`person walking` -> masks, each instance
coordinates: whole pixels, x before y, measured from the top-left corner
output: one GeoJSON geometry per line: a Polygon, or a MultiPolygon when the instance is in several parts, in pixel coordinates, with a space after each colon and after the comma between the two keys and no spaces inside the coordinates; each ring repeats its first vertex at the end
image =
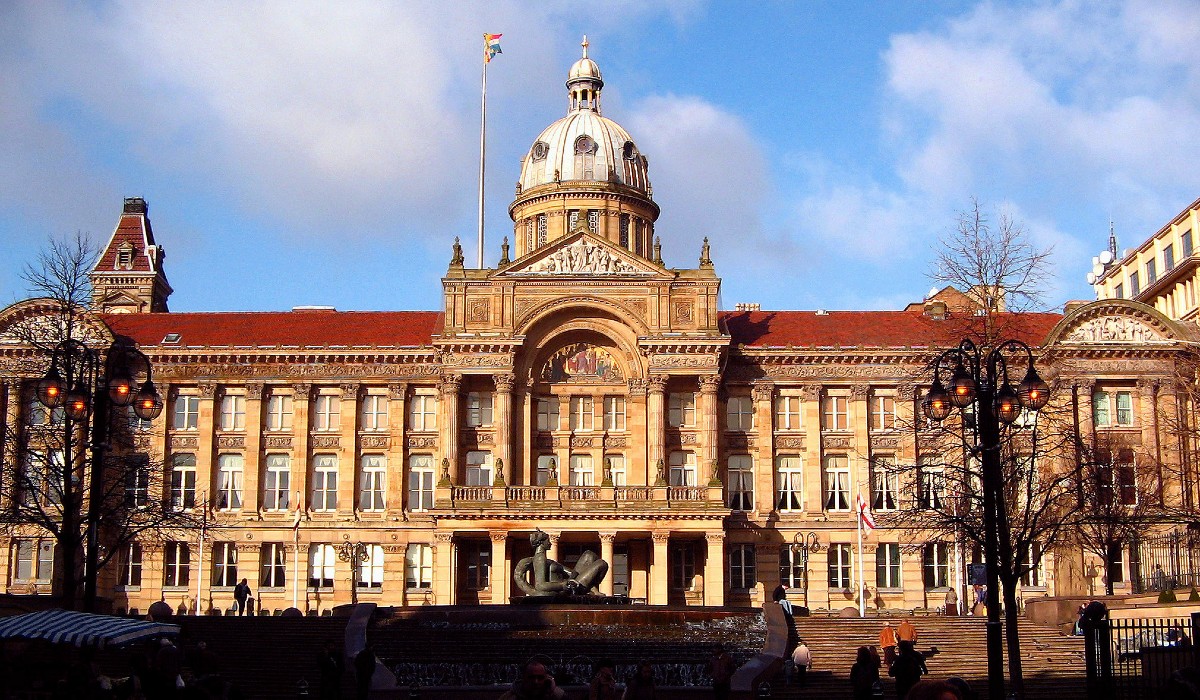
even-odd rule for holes
{"type": "Polygon", "coordinates": [[[928,671],[922,655],[916,651],[910,642],[904,641],[899,644],[898,655],[888,674],[896,678],[896,692],[898,700],[905,700],[909,691],[928,671]]]}
{"type": "Polygon", "coordinates": [[[895,661],[898,641],[896,630],[889,619],[880,633],[879,640],[880,647],[883,652],[883,662],[889,669],[895,661]]]}
{"type": "Polygon", "coordinates": [[[709,669],[713,681],[714,697],[718,700],[726,700],[730,697],[732,676],[736,668],[733,658],[719,642],[715,646],[709,661],[709,669]]]}
{"type": "Polygon", "coordinates": [[[795,684],[802,689],[805,687],[807,672],[812,662],[812,658],[810,650],[805,641],[801,639],[794,650],[792,655],[788,682],[792,685],[791,673],[796,679],[795,684]]]}
{"type": "Polygon", "coordinates": [[[879,662],[868,646],[860,646],[857,651],[856,660],[850,671],[850,677],[853,700],[871,700],[876,686],[879,682],[879,662]]]}
{"type": "Polygon", "coordinates": [[[238,616],[242,616],[246,614],[247,603],[251,595],[251,590],[245,577],[234,587],[234,596],[237,606],[238,616]]]}
{"type": "Polygon", "coordinates": [[[355,657],[354,663],[356,682],[356,700],[367,700],[371,687],[371,683],[377,664],[377,658],[371,645],[367,644],[355,657]]]}
{"type": "Polygon", "coordinates": [[[318,658],[319,682],[319,700],[335,700],[339,698],[344,668],[343,656],[334,641],[328,641],[318,658]]]}
{"type": "Polygon", "coordinates": [[[907,642],[911,644],[915,647],[918,638],[918,634],[917,630],[910,619],[904,619],[896,630],[896,635],[898,642],[907,642]]]}

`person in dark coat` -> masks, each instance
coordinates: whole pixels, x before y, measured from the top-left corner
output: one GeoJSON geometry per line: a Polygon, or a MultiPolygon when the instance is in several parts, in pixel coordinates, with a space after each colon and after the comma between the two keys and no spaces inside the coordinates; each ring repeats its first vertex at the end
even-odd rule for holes
{"type": "Polygon", "coordinates": [[[376,669],[377,658],[371,645],[367,644],[356,656],[354,662],[356,681],[356,700],[367,700],[371,686],[371,681],[376,669]]]}
{"type": "Polygon", "coordinates": [[[850,678],[852,690],[852,696],[854,700],[871,700],[875,686],[879,681],[879,664],[870,647],[862,646],[857,649],[856,661],[850,671],[850,678]]]}
{"type": "Polygon", "coordinates": [[[909,691],[928,671],[923,657],[910,642],[902,641],[899,646],[899,653],[889,672],[891,676],[895,677],[897,698],[903,700],[907,697],[909,691]]]}
{"type": "Polygon", "coordinates": [[[234,594],[239,616],[245,615],[247,606],[247,602],[251,595],[251,590],[245,577],[234,587],[234,594]]]}
{"type": "Polygon", "coordinates": [[[319,695],[320,700],[335,700],[339,697],[344,667],[343,655],[334,642],[328,641],[318,658],[318,667],[320,676],[319,695]]]}

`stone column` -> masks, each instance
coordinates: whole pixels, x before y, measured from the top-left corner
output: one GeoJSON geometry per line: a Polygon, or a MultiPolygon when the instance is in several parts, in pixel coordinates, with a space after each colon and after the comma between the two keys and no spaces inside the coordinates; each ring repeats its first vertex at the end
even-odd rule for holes
{"type": "Polygon", "coordinates": [[[647,467],[647,483],[652,485],[657,473],[658,463],[665,460],[665,396],[667,379],[666,375],[653,375],[649,378],[648,387],[649,391],[647,405],[647,440],[649,456],[647,467]]]}
{"type": "Polygon", "coordinates": [[[359,404],[360,386],[356,383],[344,383],[340,385],[341,394],[339,408],[338,459],[338,513],[344,517],[352,516],[357,509],[356,478],[360,469],[357,446],[357,431],[359,416],[359,404]]]}
{"type": "MultiPolygon", "coordinates": [[[[15,465],[19,462],[19,438],[22,434],[21,427],[22,414],[21,405],[22,383],[16,379],[4,380],[3,387],[5,394],[4,405],[3,432],[0,436],[0,464],[15,465]]],[[[12,474],[5,470],[0,475],[0,508],[8,508],[16,494],[12,474]]],[[[9,557],[4,557],[6,563],[9,557]]]]}
{"type": "Polygon", "coordinates": [[[555,478],[560,485],[570,485],[570,473],[569,458],[571,450],[571,441],[572,435],[570,417],[570,397],[565,394],[558,396],[559,398],[560,432],[555,432],[555,456],[557,471],[555,478]]]}
{"type": "Polygon", "coordinates": [[[561,533],[548,533],[549,546],[547,553],[547,557],[551,559],[558,560],[559,552],[559,542],[561,537],[561,533]]]}
{"type": "Polygon", "coordinates": [[[495,453],[494,458],[498,461],[502,460],[504,469],[503,474],[504,484],[509,485],[514,483],[514,470],[512,462],[512,395],[515,376],[511,373],[501,373],[493,376],[496,391],[494,404],[495,444],[495,453]]]}
{"type": "Polygon", "coordinates": [[[1085,444],[1092,444],[1095,430],[1094,419],[1095,421],[1093,396],[1096,384],[1095,379],[1077,379],[1072,382],[1078,401],[1078,414],[1080,437],[1085,444]]]}
{"type": "Polygon", "coordinates": [[[452,374],[443,375],[440,385],[441,399],[439,403],[440,411],[438,426],[439,432],[439,442],[442,449],[442,457],[449,462],[452,483],[461,484],[463,480],[460,475],[459,444],[460,419],[459,414],[459,395],[461,384],[461,376],[452,374]]]}
{"type": "Polygon", "coordinates": [[[653,545],[653,552],[650,567],[648,603],[652,605],[666,605],[668,601],[668,585],[670,566],[668,559],[668,545],[670,537],[670,533],[666,531],[657,531],[652,533],[653,545]]]}
{"type": "Polygon", "coordinates": [[[616,536],[616,532],[600,532],[599,536],[601,544],[601,557],[609,566],[609,571],[601,583],[600,589],[602,594],[608,596],[612,596],[614,592],[613,568],[614,564],[614,548],[616,536]]]}
{"type": "Polygon", "coordinates": [[[492,604],[502,604],[508,602],[508,591],[507,582],[509,578],[508,572],[510,568],[507,556],[507,531],[490,531],[491,549],[490,587],[492,604]]]}
{"type": "Polygon", "coordinates": [[[308,485],[310,432],[309,427],[309,419],[311,383],[294,383],[293,388],[293,443],[291,459],[291,486],[297,507],[303,504],[306,511],[310,506],[308,485]]]}
{"type": "Polygon", "coordinates": [[[724,606],[725,589],[724,570],[724,543],[725,535],[721,532],[707,532],[705,536],[707,548],[704,569],[704,605],[709,606],[724,606]]]}
{"type": "Polygon", "coordinates": [[[245,404],[245,427],[244,440],[245,450],[243,482],[244,486],[243,504],[246,511],[257,511],[260,507],[260,485],[261,463],[263,453],[262,446],[262,399],[264,388],[263,382],[251,382],[246,384],[245,404]]]}
{"type": "MultiPolygon", "coordinates": [[[[1149,454],[1153,461],[1155,473],[1153,491],[1159,505],[1163,505],[1165,495],[1162,444],[1160,431],[1158,406],[1160,385],[1158,379],[1142,377],[1137,380],[1136,385],[1138,392],[1138,404],[1135,423],[1140,427],[1143,437],[1149,432],[1152,440],[1143,443],[1142,449],[1149,454]]],[[[1113,409],[1115,422],[1116,407],[1114,402],[1113,409]]]]}
{"type": "Polygon", "coordinates": [[[853,504],[857,493],[862,493],[863,497],[870,503],[871,492],[869,468],[870,457],[871,459],[869,426],[870,420],[870,386],[865,384],[856,384],[851,386],[850,397],[848,404],[848,415],[853,435],[852,448],[846,452],[852,480],[850,497],[853,504]]]}
{"type": "MultiPolygon", "coordinates": [[[[627,407],[627,434],[631,436],[648,435],[647,381],[637,378],[628,380],[627,407]]],[[[640,440],[632,439],[627,457],[627,485],[644,484],[652,484],[653,465],[649,460],[648,444],[640,440]],[[644,466],[644,472],[639,479],[635,474],[636,465],[644,466]],[[633,451],[640,448],[640,454],[633,451]]]]}
{"type": "Polygon", "coordinates": [[[400,513],[406,506],[404,502],[407,476],[405,429],[406,421],[406,405],[407,385],[403,383],[393,383],[388,385],[388,446],[386,454],[387,466],[385,502],[388,515],[400,513]]]}
{"type": "Polygon", "coordinates": [[[456,578],[454,570],[455,556],[455,546],[452,533],[444,532],[436,532],[434,536],[434,602],[439,605],[452,605],[456,603],[456,578]]]}
{"type": "MultiPolygon", "coordinates": [[[[922,426],[924,422],[924,417],[916,403],[916,399],[919,394],[916,387],[911,385],[902,385],[897,388],[896,397],[896,424],[899,432],[902,436],[899,426],[909,425],[922,426]]],[[[896,464],[916,464],[916,436],[911,433],[906,437],[900,436],[896,453],[896,464]]]]}
{"type": "Polygon", "coordinates": [[[197,460],[197,506],[203,493],[207,492],[210,502],[217,503],[215,496],[218,485],[218,475],[217,456],[215,446],[215,430],[214,401],[216,390],[216,383],[202,383],[198,385],[199,407],[196,454],[197,460]]]}
{"type": "Polygon", "coordinates": [[[773,406],[774,384],[768,381],[760,380],[753,383],[751,392],[755,414],[754,418],[755,448],[754,467],[755,509],[761,512],[769,512],[774,510],[776,481],[775,479],[773,406]]]}
{"type": "Polygon", "coordinates": [[[714,374],[710,375],[702,375],[699,379],[700,390],[698,426],[700,431],[699,437],[700,445],[697,468],[698,478],[698,485],[705,485],[705,479],[715,473],[720,474],[716,463],[718,456],[719,443],[718,434],[718,406],[717,395],[721,382],[721,376],[714,374]]]}
{"type": "Polygon", "coordinates": [[[396,597],[396,604],[403,607],[407,605],[406,567],[407,543],[384,546],[385,555],[389,564],[384,567],[384,591],[393,592],[396,597]]]}
{"type": "Polygon", "coordinates": [[[817,385],[807,385],[802,388],[801,397],[802,425],[805,436],[805,448],[803,456],[804,468],[804,510],[811,514],[820,514],[823,510],[823,497],[821,419],[821,387],[817,385]]]}

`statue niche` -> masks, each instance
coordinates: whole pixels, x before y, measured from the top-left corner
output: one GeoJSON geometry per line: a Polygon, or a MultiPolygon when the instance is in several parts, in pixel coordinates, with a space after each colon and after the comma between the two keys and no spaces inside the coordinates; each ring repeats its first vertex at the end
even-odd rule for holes
{"type": "Polygon", "coordinates": [[[580,597],[600,594],[596,588],[608,571],[609,565],[592,551],[585,551],[580,557],[574,570],[548,557],[549,535],[539,529],[530,535],[530,541],[534,552],[533,556],[521,559],[514,568],[514,582],[528,597],[545,598],[580,597]]]}
{"type": "Polygon", "coordinates": [[[548,358],[539,375],[540,380],[548,382],[619,382],[623,380],[622,373],[615,359],[608,350],[602,347],[580,342],[568,345],[558,350],[548,358]]]}

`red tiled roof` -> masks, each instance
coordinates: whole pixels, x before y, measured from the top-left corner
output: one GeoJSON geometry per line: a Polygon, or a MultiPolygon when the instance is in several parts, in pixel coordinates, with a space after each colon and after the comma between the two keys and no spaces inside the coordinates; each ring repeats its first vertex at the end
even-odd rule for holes
{"type": "MultiPolygon", "coordinates": [[[[947,346],[955,344],[966,334],[967,326],[978,320],[973,317],[949,317],[944,320],[935,320],[917,311],[835,311],[819,313],[814,311],[784,311],[722,312],[722,321],[734,344],[742,344],[752,347],[868,347],[947,346]]],[[[1029,314],[1002,314],[1006,338],[1016,338],[1035,346],[1041,343],[1062,318],[1060,314],[1029,314]]]]}
{"type": "Polygon", "coordinates": [[[317,310],[313,311],[120,314],[107,314],[102,317],[115,334],[127,336],[143,347],[227,346],[232,347],[407,347],[428,346],[440,322],[441,313],[424,311],[378,312],[342,312],[317,310]],[[164,337],[172,332],[180,335],[179,343],[163,343],[164,337]]]}
{"type": "Polygon", "coordinates": [[[143,215],[126,213],[122,215],[112,236],[94,269],[98,272],[110,272],[116,270],[118,249],[123,243],[128,243],[133,247],[132,270],[140,272],[153,272],[151,261],[146,251],[147,245],[154,245],[153,235],[148,218],[143,215]]]}

